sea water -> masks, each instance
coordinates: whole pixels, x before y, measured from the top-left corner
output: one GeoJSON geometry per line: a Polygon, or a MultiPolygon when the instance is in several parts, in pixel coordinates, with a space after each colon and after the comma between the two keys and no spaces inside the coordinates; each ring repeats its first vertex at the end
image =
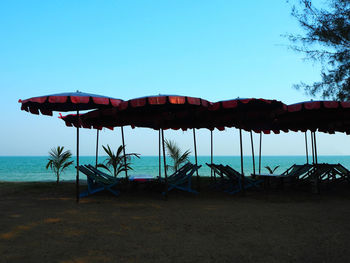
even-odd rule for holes
{"type": "MultiPolygon", "coordinates": [[[[56,181],[54,173],[49,169],[48,171],[45,167],[47,163],[47,157],[43,156],[37,157],[0,157],[0,181],[56,181]]],[[[159,175],[159,160],[158,156],[143,156],[139,159],[134,157],[131,161],[131,166],[133,170],[129,171],[127,175],[134,176],[142,176],[146,175],[155,177],[159,175]]],[[[265,166],[273,167],[279,166],[275,173],[281,173],[293,164],[302,164],[306,163],[306,156],[263,156],[261,159],[261,173],[269,173],[265,166]]],[[[241,171],[241,160],[240,156],[214,156],[213,163],[229,165],[238,171],[241,171]]],[[[350,169],[350,156],[318,156],[318,163],[342,163],[346,168],[350,169]]],[[[210,168],[205,164],[210,162],[210,156],[198,156],[198,164],[203,166],[199,170],[199,176],[210,176],[210,168]]],[[[66,181],[75,180],[76,176],[75,166],[71,164],[61,175],[61,180],[66,181]]],[[[253,171],[253,160],[251,156],[245,156],[243,164],[245,175],[250,175],[253,171]]],[[[80,156],[80,164],[90,164],[95,165],[96,161],[96,156],[80,156]]],[[[255,169],[257,174],[259,169],[259,158],[255,157],[255,169]]],[[[98,163],[103,163],[106,157],[102,156],[98,158],[98,163]]],[[[162,176],[164,176],[164,171],[163,160],[161,158],[162,176]]],[[[166,159],[166,163],[172,165],[171,158],[166,159]]],[[[195,164],[195,158],[191,155],[190,161],[195,164]]],[[[119,176],[123,177],[126,173],[122,172],[119,176]]],[[[80,177],[84,179],[84,175],[80,173],[80,177]]],[[[309,163],[313,158],[309,157],[309,163]]],[[[168,173],[172,173],[170,169],[168,173]]]]}

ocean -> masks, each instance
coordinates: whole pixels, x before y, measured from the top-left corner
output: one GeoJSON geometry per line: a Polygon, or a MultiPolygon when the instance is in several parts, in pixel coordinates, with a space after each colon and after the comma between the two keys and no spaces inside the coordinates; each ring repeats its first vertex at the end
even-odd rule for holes
{"type": "MultiPolygon", "coordinates": [[[[43,156],[33,157],[15,157],[10,156],[6,157],[0,157],[0,181],[13,181],[17,182],[22,181],[55,181],[56,179],[51,170],[46,170],[47,157],[43,156]]],[[[306,163],[306,156],[263,156],[261,162],[261,173],[268,173],[266,166],[274,167],[278,165],[280,166],[275,173],[281,173],[293,164],[302,164],[306,163]]],[[[150,175],[155,177],[159,175],[158,169],[159,165],[158,156],[144,156],[139,159],[135,158],[132,159],[132,165],[133,170],[128,172],[129,175],[134,176],[150,175]]],[[[341,163],[350,170],[350,156],[318,156],[318,163],[341,163]]],[[[212,162],[220,164],[228,164],[240,172],[240,156],[215,156],[212,162]]],[[[210,176],[210,168],[204,163],[210,163],[210,156],[198,156],[198,164],[202,166],[199,171],[199,176],[210,176]]],[[[75,180],[76,174],[73,164],[61,174],[60,180],[65,181],[75,180]]],[[[250,175],[253,171],[253,162],[251,156],[244,156],[244,171],[245,175],[250,175]]],[[[95,156],[80,156],[80,164],[95,164],[95,156]]],[[[258,173],[258,159],[256,156],[255,161],[256,170],[258,173]]],[[[104,161],[105,157],[101,156],[98,161],[100,163],[104,161]]],[[[190,156],[190,161],[194,163],[194,156],[190,156]]],[[[167,157],[167,164],[171,164],[171,160],[167,157]]],[[[85,179],[84,175],[80,174],[81,179],[85,179]]],[[[161,162],[163,170],[163,158],[161,162]]],[[[312,160],[311,156],[308,161],[312,160]]],[[[162,169],[162,177],[164,174],[162,169]]],[[[120,176],[124,176],[123,172],[120,176]]]]}

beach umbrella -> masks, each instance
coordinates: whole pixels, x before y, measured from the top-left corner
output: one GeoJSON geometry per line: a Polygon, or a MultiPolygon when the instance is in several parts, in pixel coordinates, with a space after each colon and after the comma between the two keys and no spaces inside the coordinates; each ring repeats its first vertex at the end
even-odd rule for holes
{"type": "MultiPolygon", "coordinates": [[[[80,121],[80,111],[87,110],[109,108],[113,107],[117,107],[122,101],[122,100],[104,96],[93,94],[80,92],[78,91],[76,92],[71,92],[48,95],[36,97],[31,98],[23,100],[19,99],[19,103],[21,103],[21,109],[25,111],[29,112],[33,114],[40,114],[52,116],[54,111],[63,112],[76,111],[75,119],[78,124],[80,121]]],[[[76,198],[79,202],[79,129],[80,125],[77,125],[77,159],[76,192],[76,198]]]]}
{"type": "Polygon", "coordinates": [[[288,130],[295,131],[300,131],[304,132],[308,130],[315,132],[316,130],[327,133],[341,132],[350,133],[350,102],[328,101],[309,101],[288,105],[285,112],[277,117],[273,125],[272,129],[281,130],[287,132],[288,130]]]}
{"type": "MultiPolygon", "coordinates": [[[[155,96],[150,96],[132,99],[126,101],[122,101],[117,107],[106,109],[92,111],[82,115],[79,123],[72,115],[68,115],[63,118],[67,126],[72,126],[90,128],[113,127],[121,127],[130,125],[132,127],[144,127],[159,130],[159,142],[162,141],[164,162],[165,163],[164,137],[164,130],[168,129],[183,130],[206,127],[200,115],[204,114],[211,103],[209,101],[199,98],[186,96],[172,95],[159,95],[155,96]]],[[[197,163],[196,135],[194,130],[195,158],[197,163]]],[[[166,163],[165,164],[164,169],[165,178],[167,183],[166,163]]],[[[197,181],[199,186],[199,177],[197,173],[197,181]]]]}
{"type": "Polygon", "coordinates": [[[310,130],[312,161],[313,164],[318,164],[316,136],[316,131],[332,134],[336,132],[344,132],[348,134],[350,133],[350,102],[346,101],[345,102],[335,101],[307,101],[288,105],[287,110],[277,118],[274,124],[274,129],[282,130],[287,132],[288,130],[295,131],[301,131],[305,133],[306,160],[309,164],[308,155],[307,131],[310,130]]]}
{"type": "MultiPolygon", "coordinates": [[[[227,127],[233,127],[239,129],[241,164],[242,183],[244,186],[243,148],[242,135],[242,130],[250,131],[254,174],[255,172],[255,161],[252,130],[258,132],[261,136],[261,132],[270,133],[276,118],[286,110],[286,105],[280,101],[257,98],[250,98],[242,99],[239,98],[235,99],[219,101],[214,103],[209,106],[206,118],[208,120],[207,124],[207,128],[212,129],[216,128],[223,131],[227,127]]],[[[259,172],[261,169],[261,137],[260,138],[259,161],[259,172]]],[[[243,193],[245,188],[243,186],[243,193]]]]}

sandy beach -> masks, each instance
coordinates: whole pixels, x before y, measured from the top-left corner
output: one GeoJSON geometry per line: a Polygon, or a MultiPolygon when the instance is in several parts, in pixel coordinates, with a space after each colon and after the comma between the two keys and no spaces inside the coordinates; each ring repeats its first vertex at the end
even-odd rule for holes
{"type": "Polygon", "coordinates": [[[350,228],[350,191],[347,185],[325,191],[320,195],[314,195],[304,191],[293,191],[247,192],[245,196],[238,195],[234,196],[203,189],[198,196],[172,191],[167,202],[162,200],[159,194],[141,190],[125,192],[116,197],[106,192],[82,199],[78,205],[74,200],[75,186],[71,183],[0,183],[0,244],[1,262],[166,262],[349,262],[350,258],[349,244],[350,228]]]}

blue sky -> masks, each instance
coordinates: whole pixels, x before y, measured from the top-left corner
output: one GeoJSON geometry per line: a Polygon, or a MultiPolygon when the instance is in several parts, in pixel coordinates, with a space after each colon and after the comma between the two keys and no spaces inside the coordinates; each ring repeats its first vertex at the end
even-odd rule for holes
{"type": "MultiPolygon", "coordinates": [[[[0,141],[0,155],[45,155],[52,146],[63,145],[75,152],[75,130],[67,127],[57,117],[36,116],[20,111],[18,100],[36,96],[77,90],[125,99],[156,94],[175,94],[201,97],[213,101],[241,97],[251,97],[277,99],[289,104],[310,99],[302,91],[293,90],[292,85],[301,81],[311,82],[319,79],[320,65],[303,61],[303,56],[288,49],[289,42],[282,34],[300,32],[298,24],[290,15],[291,5],[282,0],[261,1],[207,1],[203,0],[181,1],[20,1],[0,1],[0,85],[2,94],[1,113],[2,131],[0,141]]],[[[264,136],[264,153],[269,155],[288,154],[304,154],[303,134],[288,133],[288,134],[264,136]]],[[[146,155],[157,154],[157,131],[126,128],[126,142],[129,150],[146,155]]],[[[215,154],[220,155],[238,154],[238,132],[232,128],[224,132],[215,132],[215,154]]],[[[345,149],[350,140],[344,135],[333,136],[319,134],[319,154],[350,154],[345,149]]],[[[95,131],[83,130],[81,141],[81,154],[94,155],[95,131]]],[[[167,131],[166,136],[179,142],[183,148],[193,148],[192,132],[167,131]]],[[[209,132],[201,129],[198,133],[199,154],[210,155],[209,132]]],[[[101,136],[102,144],[120,145],[120,133],[118,129],[114,131],[102,131],[101,136]]],[[[249,155],[248,134],[245,134],[245,152],[249,155]]]]}

